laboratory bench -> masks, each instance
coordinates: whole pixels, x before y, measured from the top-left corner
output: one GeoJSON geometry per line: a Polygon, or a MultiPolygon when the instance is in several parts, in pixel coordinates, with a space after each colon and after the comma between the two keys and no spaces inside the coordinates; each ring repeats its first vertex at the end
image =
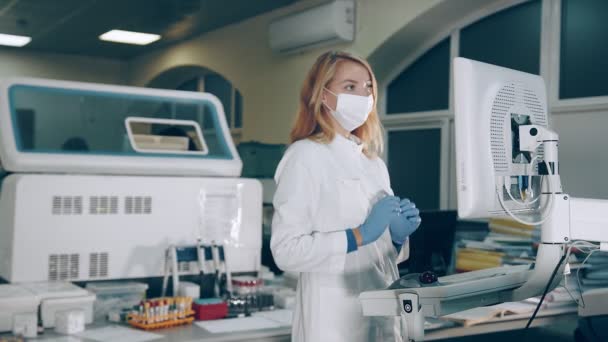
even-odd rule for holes
{"type": "MultiPolygon", "coordinates": [[[[53,329],[46,329],[44,334],[39,334],[37,338],[33,339],[27,339],[27,341],[70,342],[97,342],[101,341],[110,342],[148,341],[169,342],[194,342],[198,341],[207,342],[234,342],[238,341],[267,342],[281,342],[290,341],[291,337],[291,327],[285,327],[243,331],[239,332],[221,333],[211,333],[200,327],[194,324],[158,330],[146,331],[131,328],[127,325],[114,323],[95,323],[87,326],[84,333],[73,335],[64,335],[55,333],[53,329]],[[153,335],[160,335],[160,337],[153,335]]],[[[0,334],[0,342],[3,338],[7,338],[11,335],[0,334]]]]}
{"type": "MultiPolygon", "coordinates": [[[[81,335],[74,335],[68,336],[55,333],[52,329],[46,329],[44,334],[38,336],[35,341],[63,342],[92,341],[142,341],[193,342],[197,341],[212,342],[227,342],[242,341],[269,342],[290,341],[290,327],[271,328],[220,333],[211,333],[195,324],[188,325],[159,330],[147,331],[132,329],[127,325],[111,323],[94,323],[86,327],[86,331],[81,335]],[[161,335],[156,336],[147,334],[161,335]]],[[[571,341],[577,322],[577,313],[554,310],[547,310],[539,312],[528,333],[523,331],[530,315],[521,315],[495,319],[486,323],[465,327],[458,325],[444,328],[430,329],[425,332],[425,341],[443,340],[466,341],[512,341],[515,337],[518,342],[543,340],[560,341],[571,341]]],[[[0,341],[9,335],[1,334],[0,341]]]]}

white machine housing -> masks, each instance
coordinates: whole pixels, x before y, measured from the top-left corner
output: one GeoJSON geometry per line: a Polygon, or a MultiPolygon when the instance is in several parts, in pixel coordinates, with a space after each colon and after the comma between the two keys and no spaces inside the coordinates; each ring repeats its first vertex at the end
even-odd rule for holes
{"type": "MultiPolygon", "coordinates": [[[[454,61],[455,99],[455,111],[458,117],[455,121],[456,137],[458,215],[462,218],[475,218],[506,215],[496,195],[497,179],[519,175],[528,175],[539,176],[536,168],[529,170],[526,164],[513,162],[512,157],[511,125],[512,115],[516,113],[528,117],[531,124],[548,127],[547,101],[544,80],[539,76],[456,57],[454,61]]],[[[533,210],[538,206],[521,207],[505,196],[504,201],[508,208],[518,212],[533,210]]]]}
{"type": "MultiPolygon", "coordinates": [[[[227,266],[231,272],[254,272],[260,269],[262,240],[262,187],[258,180],[238,178],[242,164],[227,127],[221,103],[212,94],[33,79],[13,79],[0,82],[0,161],[6,172],[0,176],[0,277],[12,282],[56,281],[80,281],[163,276],[165,252],[171,245],[194,245],[200,242],[224,245],[227,266]],[[127,139],[126,123],[135,116],[140,124],[182,124],[184,113],[190,115],[188,122],[199,125],[207,143],[203,154],[161,149],[148,154],[133,148],[133,139],[127,139]],[[75,133],[87,139],[89,146],[86,150],[63,150],[60,142],[75,133]],[[34,126],[25,131],[18,116],[20,107],[36,112],[34,126]],[[24,132],[34,136],[24,145],[24,132]]],[[[180,274],[195,274],[199,272],[196,262],[180,263],[180,274]]]]}
{"type": "MultiPolygon", "coordinates": [[[[13,174],[4,179],[0,199],[0,214],[3,219],[0,234],[0,276],[11,282],[26,282],[50,280],[82,281],[163,276],[165,251],[169,246],[194,244],[199,235],[205,238],[205,228],[199,233],[201,217],[198,197],[201,190],[206,192],[208,204],[218,208],[232,194],[242,207],[240,228],[225,238],[229,243],[225,245],[229,267],[232,272],[258,271],[261,260],[261,224],[262,190],[258,181],[251,179],[217,178],[69,175],[55,175],[13,174]],[[242,198],[237,197],[237,188],[241,188],[242,198]]],[[[195,266],[183,266],[183,274],[199,272],[195,266]]],[[[207,217],[209,223],[213,223],[214,217],[207,217]]]]}
{"type": "MultiPolygon", "coordinates": [[[[0,81],[0,166],[10,172],[62,173],[136,175],[239,177],[242,170],[242,162],[232,140],[221,102],[212,94],[208,93],[157,89],[31,78],[7,78],[0,81]],[[82,135],[92,135],[91,131],[102,129],[108,134],[121,134],[127,139],[126,121],[148,117],[153,121],[159,121],[155,111],[164,104],[180,104],[196,106],[201,117],[208,108],[216,112],[212,115],[215,121],[214,129],[202,131],[208,135],[213,134],[223,138],[222,144],[225,144],[226,156],[222,158],[204,157],[179,158],[179,163],[175,163],[178,152],[159,154],[151,154],[139,153],[136,147],[131,150],[97,153],[61,153],[59,159],[54,151],[27,151],[19,148],[18,143],[20,138],[16,111],[18,106],[30,105],[34,108],[42,108],[56,96],[66,94],[99,101],[86,111],[78,107],[78,103],[71,103],[52,113],[36,113],[37,119],[34,129],[39,132],[57,129],[67,129],[77,119],[81,121],[82,135]],[[137,113],[110,103],[111,99],[125,102],[150,101],[144,105],[133,106],[137,113]],[[110,109],[117,112],[106,112],[104,107],[107,102],[110,109]],[[56,119],[50,118],[56,114],[56,119]]],[[[179,113],[172,112],[171,116],[161,117],[166,121],[179,118],[179,113]]]]}
{"type": "Polygon", "coordinates": [[[323,46],[353,41],[355,36],[355,1],[351,0],[340,0],[324,4],[296,13],[287,15],[272,22],[269,26],[269,44],[272,50],[278,53],[285,54],[295,53],[323,46]]]}

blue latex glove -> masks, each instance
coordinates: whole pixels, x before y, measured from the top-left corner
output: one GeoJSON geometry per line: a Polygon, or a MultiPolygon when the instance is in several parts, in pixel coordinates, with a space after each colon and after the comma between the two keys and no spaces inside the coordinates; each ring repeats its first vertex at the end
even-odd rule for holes
{"type": "Polygon", "coordinates": [[[396,218],[400,210],[400,205],[399,198],[394,196],[386,196],[380,200],[374,205],[365,221],[359,228],[362,239],[362,245],[365,245],[375,241],[383,234],[386,228],[390,223],[392,219],[396,218]]]}
{"type": "Polygon", "coordinates": [[[400,213],[390,221],[390,231],[392,240],[395,244],[402,245],[409,236],[414,232],[415,232],[420,225],[421,219],[419,215],[419,211],[416,207],[415,204],[408,199],[402,199],[400,202],[400,213]]]}

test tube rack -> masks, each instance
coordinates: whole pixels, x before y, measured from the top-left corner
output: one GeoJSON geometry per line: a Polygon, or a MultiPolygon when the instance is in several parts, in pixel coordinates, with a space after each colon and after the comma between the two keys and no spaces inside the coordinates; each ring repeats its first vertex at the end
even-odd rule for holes
{"type": "Polygon", "coordinates": [[[160,298],[148,300],[139,305],[139,310],[136,310],[127,316],[127,323],[134,327],[145,330],[153,330],[167,328],[182,325],[191,324],[194,320],[195,313],[192,309],[192,298],[188,297],[175,297],[173,298],[160,298]]]}

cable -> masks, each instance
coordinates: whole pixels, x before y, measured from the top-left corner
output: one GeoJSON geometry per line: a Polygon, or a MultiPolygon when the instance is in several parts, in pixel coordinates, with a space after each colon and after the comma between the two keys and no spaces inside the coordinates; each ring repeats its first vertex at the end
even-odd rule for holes
{"type": "Polygon", "coordinates": [[[600,247],[599,246],[590,242],[582,240],[577,240],[572,242],[569,246],[567,254],[568,258],[570,257],[572,248],[576,247],[582,252],[586,254],[588,254],[593,251],[598,249],[600,247]],[[586,248],[581,248],[581,247],[585,247],[586,248]]]}
{"type": "MultiPolygon", "coordinates": [[[[533,204],[537,202],[540,198],[540,195],[535,199],[531,201],[522,201],[515,199],[511,193],[510,188],[505,185],[505,189],[511,200],[516,203],[524,206],[533,204]]],[[[531,180],[532,167],[528,172],[528,188],[532,188],[532,178],[531,180]]],[[[533,164],[535,160],[539,158],[538,154],[531,159],[530,164],[533,168],[533,164]]],[[[521,188],[520,190],[520,197],[524,197],[522,196],[521,195],[521,188]]],[[[521,176],[519,177],[523,177],[525,176],[521,176]]]]}
{"type": "MultiPolygon", "coordinates": [[[[577,283],[580,291],[583,292],[582,290],[582,286],[580,280],[580,270],[584,267],[582,267],[588,260],[591,255],[595,252],[599,251],[599,246],[597,249],[590,251],[586,258],[584,260],[581,264],[581,268],[580,266],[577,270],[577,283]]],[[[581,296],[582,301],[583,303],[583,307],[585,306],[583,297],[581,296]]]]}
{"type": "Polygon", "coordinates": [[[551,216],[553,209],[554,203],[552,194],[550,191],[549,196],[548,213],[544,218],[539,221],[535,222],[531,222],[523,220],[518,217],[514,214],[507,208],[501,195],[499,189],[497,189],[497,194],[500,203],[503,208],[507,214],[516,221],[522,224],[532,226],[539,225],[547,221],[551,216]]]}
{"type": "Polygon", "coordinates": [[[528,329],[535,318],[542,304],[545,297],[549,291],[549,289],[551,286],[558,270],[565,259],[567,254],[565,252],[564,254],[561,258],[556,266],[553,271],[549,281],[537,306],[533,314],[528,322],[526,326],[526,329],[528,329]]]}
{"type": "MultiPolygon", "coordinates": [[[[531,169],[527,171],[528,175],[527,176],[528,180],[527,184],[528,188],[524,190],[524,194],[527,190],[528,191],[533,194],[532,187],[532,175],[534,166],[534,162],[541,156],[537,153],[531,160],[529,164],[531,169]]],[[[540,198],[540,194],[535,201],[530,202],[533,203],[540,198]]],[[[524,197],[520,195],[520,199],[524,197]]]]}
{"type": "Polygon", "coordinates": [[[540,198],[540,195],[535,199],[533,201],[527,202],[523,202],[518,200],[513,197],[510,191],[505,184],[505,188],[507,193],[512,201],[518,204],[523,205],[528,205],[536,203],[540,198]]]}
{"type": "MultiPolygon", "coordinates": [[[[532,188],[533,190],[532,183],[532,174],[534,166],[534,162],[538,159],[539,159],[540,155],[538,154],[537,154],[531,159],[530,164],[531,168],[530,169],[528,172],[528,189],[524,190],[524,192],[527,190],[531,190],[529,191],[533,194],[532,188]]],[[[539,198],[540,200],[540,193],[539,196],[533,201],[528,204],[530,204],[535,203],[539,198]]]]}
{"type": "MultiPolygon", "coordinates": [[[[522,224],[532,226],[539,225],[547,221],[551,216],[551,215],[553,208],[553,196],[550,196],[549,200],[549,205],[548,210],[549,212],[544,218],[537,222],[531,222],[520,219],[507,208],[501,195],[500,194],[499,189],[497,189],[497,195],[499,199],[499,201],[501,205],[507,214],[516,221],[522,224]]],[[[549,195],[552,195],[554,193],[549,193],[549,195]]]]}
{"type": "MultiPolygon", "coordinates": [[[[507,208],[501,195],[500,192],[504,186],[506,189],[506,185],[502,185],[501,189],[497,188],[496,191],[499,201],[503,209],[512,218],[516,221],[522,224],[534,226],[535,225],[539,225],[547,221],[551,216],[553,210],[554,204],[553,196],[554,194],[549,188],[549,195],[548,214],[544,218],[537,222],[530,222],[523,220],[519,218],[515,215],[507,208]]],[[[550,169],[548,162],[544,161],[549,171],[550,169]]],[[[550,186],[550,183],[547,184],[550,186]]]]}
{"type": "MultiPolygon", "coordinates": [[[[583,307],[582,308],[586,307],[584,305],[584,301],[582,301],[582,306],[581,305],[578,299],[574,297],[574,296],[570,291],[568,288],[567,280],[567,276],[568,275],[564,274],[564,285],[563,287],[566,291],[572,300],[577,303],[577,305],[583,307]]],[[[582,295],[581,298],[582,300],[582,295]]]]}
{"type": "MultiPolygon", "coordinates": [[[[582,252],[587,254],[591,254],[598,250],[598,246],[592,243],[581,240],[570,243],[566,256],[566,262],[569,262],[572,248],[576,247],[582,252]],[[586,248],[580,248],[584,246],[586,248]]],[[[581,292],[580,301],[574,297],[568,288],[567,281],[567,275],[564,275],[564,287],[567,292],[572,299],[576,302],[578,306],[584,308],[585,306],[584,298],[582,297],[582,293],[579,274],[580,270],[584,264],[588,260],[586,259],[580,266],[577,270],[576,275],[578,286],[578,291],[581,292]]]]}
{"type": "Polygon", "coordinates": [[[527,173],[529,174],[528,176],[530,179],[531,175],[530,174],[532,173],[532,169],[534,165],[535,164],[533,164],[536,159],[539,159],[540,155],[538,154],[537,154],[531,159],[530,164],[532,167],[530,171],[527,173]]]}

